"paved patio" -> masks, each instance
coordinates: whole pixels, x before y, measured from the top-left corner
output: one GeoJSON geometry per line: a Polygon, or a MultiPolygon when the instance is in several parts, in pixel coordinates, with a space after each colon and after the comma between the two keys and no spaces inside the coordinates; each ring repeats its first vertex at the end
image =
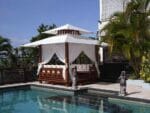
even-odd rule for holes
{"type": "MultiPolygon", "coordinates": [[[[137,98],[146,99],[150,100],[150,89],[146,88],[146,89],[141,86],[137,85],[129,84],[127,84],[127,93],[128,93],[127,97],[132,97],[137,98]]],[[[120,87],[119,83],[95,83],[97,84],[93,84],[84,86],[84,87],[88,87],[96,89],[101,89],[114,91],[118,91],[119,93],[120,87]]]]}
{"type": "MultiPolygon", "coordinates": [[[[128,83],[130,84],[127,84],[127,93],[128,93],[127,97],[139,98],[144,99],[150,100],[150,89],[146,88],[143,88],[142,86],[135,84],[136,85],[132,84],[128,83]]],[[[94,84],[86,85],[79,86],[79,90],[81,88],[88,88],[101,89],[105,90],[118,91],[118,93],[120,88],[119,83],[107,83],[102,82],[94,84]]],[[[38,82],[30,82],[28,83],[24,83],[12,84],[4,85],[0,86],[0,88],[11,87],[17,86],[20,85],[33,85],[31,84],[35,85],[46,86],[57,88],[61,88],[71,90],[73,89],[70,87],[63,86],[59,85],[43,84],[41,84],[38,82]]]]}

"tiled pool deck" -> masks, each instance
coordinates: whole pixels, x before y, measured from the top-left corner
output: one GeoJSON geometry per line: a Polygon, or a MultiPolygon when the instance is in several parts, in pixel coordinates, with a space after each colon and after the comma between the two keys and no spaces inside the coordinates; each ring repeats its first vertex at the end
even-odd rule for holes
{"type": "MultiPolygon", "coordinates": [[[[132,84],[128,83],[130,84],[127,84],[127,92],[129,94],[125,97],[130,97],[143,99],[150,100],[150,89],[141,87],[140,85],[134,84],[136,85],[132,84]]],[[[119,92],[120,87],[119,84],[120,83],[103,83],[101,82],[99,83],[87,85],[83,85],[78,87],[80,89],[88,88],[92,88],[98,90],[103,90],[114,91],[119,92]]],[[[71,89],[73,88],[59,85],[43,84],[42,84],[38,82],[27,82],[29,83],[24,83],[12,84],[4,85],[0,86],[0,88],[13,87],[17,86],[20,85],[18,86],[29,85],[34,85],[47,87],[56,88],[69,90],[73,90],[71,89]]]]}

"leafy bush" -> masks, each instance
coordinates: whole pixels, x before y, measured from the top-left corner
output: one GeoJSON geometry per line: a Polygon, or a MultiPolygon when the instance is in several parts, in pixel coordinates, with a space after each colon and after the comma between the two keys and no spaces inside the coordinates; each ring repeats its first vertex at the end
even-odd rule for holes
{"type": "Polygon", "coordinates": [[[150,53],[142,57],[142,62],[141,67],[140,76],[145,82],[149,82],[150,84],[150,53]]]}
{"type": "Polygon", "coordinates": [[[133,73],[127,78],[130,79],[135,80],[139,78],[133,73]]]}

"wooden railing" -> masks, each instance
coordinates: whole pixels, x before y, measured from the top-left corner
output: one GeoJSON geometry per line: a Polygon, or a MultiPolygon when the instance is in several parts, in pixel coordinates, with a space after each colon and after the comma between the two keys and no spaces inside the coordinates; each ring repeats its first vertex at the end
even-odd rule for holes
{"type": "Polygon", "coordinates": [[[98,76],[95,66],[93,66],[89,68],[89,71],[77,71],[77,84],[81,85],[82,84],[94,83],[95,82],[98,80],[98,76]]]}
{"type": "MultiPolygon", "coordinates": [[[[67,85],[67,81],[65,79],[64,81],[63,74],[63,68],[49,68],[43,67],[40,72],[39,77],[39,79],[38,79],[40,83],[45,83],[56,84],[60,84],[67,85]]],[[[97,81],[98,80],[98,76],[95,66],[93,66],[89,68],[89,71],[77,71],[77,84],[80,84],[78,85],[82,84],[93,83],[97,81]]],[[[69,85],[71,85],[71,81],[70,79],[69,85]]]]}
{"type": "Polygon", "coordinates": [[[39,79],[38,79],[40,83],[45,82],[45,83],[56,84],[65,84],[66,83],[63,77],[63,68],[42,68],[40,72],[39,79]]]}

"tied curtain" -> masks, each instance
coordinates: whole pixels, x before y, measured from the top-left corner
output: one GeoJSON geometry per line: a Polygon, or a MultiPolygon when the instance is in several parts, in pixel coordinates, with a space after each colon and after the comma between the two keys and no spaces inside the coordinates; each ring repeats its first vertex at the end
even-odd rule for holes
{"type": "Polygon", "coordinates": [[[79,56],[81,52],[84,52],[86,55],[87,56],[91,59],[91,61],[95,62],[96,57],[95,56],[95,45],[80,44],[78,44],[70,43],[69,46],[69,63],[71,63],[79,56]]]}
{"type": "Polygon", "coordinates": [[[51,45],[43,45],[42,48],[42,62],[45,64],[49,62],[54,54],[56,53],[56,54],[60,61],[61,60],[64,64],[65,62],[65,45],[63,44],[53,44],[51,45]]]}
{"type": "Polygon", "coordinates": [[[52,45],[48,44],[50,45],[42,45],[42,62],[40,63],[39,64],[37,73],[38,75],[41,69],[43,67],[41,66],[49,62],[55,53],[61,62],[62,61],[64,64],[65,62],[65,45],[63,44],[50,44],[52,45]]]}
{"type": "MultiPolygon", "coordinates": [[[[74,60],[79,56],[81,52],[85,52],[84,53],[88,58],[89,56],[89,59],[93,62],[94,62],[95,65],[99,76],[100,72],[98,66],[98,64],[96,60],[95,51],[95,45],[83,44],[79,44],[69,43],[69,64],[71,65],[74,60]]],[[[69,69],[70,75],[72,75],[71,70],[72,69],[69,69]]]]}

